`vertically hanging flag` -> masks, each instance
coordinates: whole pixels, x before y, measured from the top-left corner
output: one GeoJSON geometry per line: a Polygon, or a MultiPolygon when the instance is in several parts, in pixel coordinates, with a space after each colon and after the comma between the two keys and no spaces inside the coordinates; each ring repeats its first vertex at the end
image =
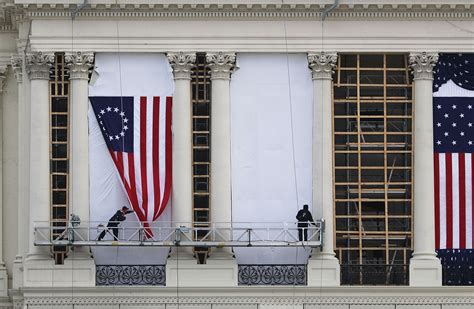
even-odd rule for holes
{"type": "MultiPolygon", "coordinates": [[[[169,87],[163,87],[160,83],[170,84],[168,80],[163,80],[156,71],[169,69],[158,60],[149,56],[135,55],[115,55],[110,56],[117,61],[111,61],[107,58],[98,56],[96,61],[103,61],[98,65],[99,71],[99,78],[92,90],[89,97],[94,115],[131,206],[134,210],[139,220],[147,227],[162,214],[169,200],[171,189],[172,166],[171,139],[171,113],[172,99],[169,87]],[[118,68],[114,67],[118,60],[118,68]]],[[[168,72],[160,73],[166,76],[168,72]]]]}
{"type": "Polygon", "coordinates": [[[435,70],[433,89],[434,152],[435,176],[435,240],[438,253],[445,267],[444,278],[444,284],[473,284],[473,269],[468,267],[473,262],[474,232],[473,222],[474,214],[473,200],[474,150],[474,54],[441,54],[435,70]]]}
{"type": "Polygon", "coordinates": [[[169,199],[171,188],[171,109],[172,98],[155,96],[151,97],[139,96],[135,97],[89,97],[100,128],[130,202],[140,221],[146,223],[155,221],[163,211],[169,199]],[[160,172],[164,168],[164,179],[160,179],[160,172]]]}

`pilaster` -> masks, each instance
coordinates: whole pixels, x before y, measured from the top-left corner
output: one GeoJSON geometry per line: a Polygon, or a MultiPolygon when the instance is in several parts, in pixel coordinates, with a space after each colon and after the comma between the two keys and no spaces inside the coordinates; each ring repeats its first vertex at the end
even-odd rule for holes
{"type": "MultiPolygon", "coordinates": [[[[6,297],[8,288],[8,277],[7,272],[3,258],[3,245],[4,241],[2,228],[0,228],[0,297],[6,297]]],[[[0,64],[0,110],[2,114],[1,116],[3,119],[4,107],[3,96],[3,92],[4,84],[6,80],[7,70],[6,64],[0,64]]],[[[0,180],[0,225],[4,226],[3,225],[3,189],[2,191],[3,183],[3,176],[0,180]]],[[[0,167],[1,175],[3,175],[3,146],[3,142],[0,146],[0,167]]],[[[3,141],[3,135],[4,131],[0,126],[0,135],[3,141]]],[[[3,120],[2,122],[2,126],[3,128],[3,120]]]]}
{"type": "Polygon", "coordinates": [[[17,135],[18,167],[18,171],[17,175],[18,179],[17,207],[18,211],[17,220],[17,235],[18,239],[17,248],[17,253],[13,265],[13,273],[12,284],[14,289],[20,288],[23,284],[23,254],[25,253],[27,245],[27,233],[24,228],[30,223],[24,219],[28,217],[24,214],[28,211],[25,197],[21,188],[24,181],[22,177],[24,166],[24,162],[22,162],[22,156],[21,154],[23,150],[21,144],[23,140],[21,121],[24,106],[23,95],[23,57],[20,55],[13,55],[11,58],[11,65],[17,84],[18,89],[17,106],[18,104],[16,118],[18,123],[16,127],[17,135]]]}
{"type": "Polygon", "coordinates": [[[438,59],[438,54],[424,52],[420,53],[411,53],[409,57],[410,66],[412,67],[414,76],[414,148],[414,202],[413,206],[414,228],[413,241],[414,249],[410,264],[410,286],[440,286],[442,282],[442,271],[441,264],[435,253],[434,178],[433,137],[433,102],[432,95],[433,69],[438,59]]]}
{"type": "Polygon", "coordinates": [[[313,209],[321,209],[319,215],[324,221],[323,246],[320,251],[314,252],[308,263],[308,286],[336,286],[340,285],[340,267],[339,262],[335,256],[334,247],[334,231],[333,227],[334,213],[333,186],[333,147],[332,142],[333,138],[332,119],[332,75],[337,62],[337,52],[322,52],[308,53],[308,59],[309,67],[312,71],[313,83],[313,141],[312,156],[313,170],[312,174],[313,182],[312,194],[313,200],[313,209]]]}

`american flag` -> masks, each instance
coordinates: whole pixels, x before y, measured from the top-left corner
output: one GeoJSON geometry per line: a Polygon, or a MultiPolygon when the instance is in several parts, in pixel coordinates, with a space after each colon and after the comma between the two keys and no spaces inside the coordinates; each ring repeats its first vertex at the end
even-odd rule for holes
{"type": "Polygon", "coordinates": [[[472,249],[474,245],[473,228],[474,209],[473,205],[474,145],[474,54],[441,54],[435,70],[434,83],[433,115],[434,127],[435,197],[435,222],[436,226],[435,235],[437,249],[472,249]]]}
{"type": "MultiPolygon", "coordinates": [[[[139,219],[147,228],[151,222],[156,220],[164,210],[170,197],[172,172],[171,155],[171,115],[172,97],[158,97],[142,96],[138,97],[102,96],[90,97],[91,104],[99,126],[130,202],[139,219]]],[[[147,231],[149,237],[152,231],[147,231]]]]}

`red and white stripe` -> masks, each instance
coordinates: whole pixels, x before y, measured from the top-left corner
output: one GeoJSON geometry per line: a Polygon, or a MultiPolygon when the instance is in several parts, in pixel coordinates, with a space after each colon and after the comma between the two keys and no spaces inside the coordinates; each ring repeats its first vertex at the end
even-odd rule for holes
{"type": "Polygon", "coordinates": [[[145,97],[134,97],[134,111],[133,128],[128,128],[133,131],[133,153],[111,151],[111,156],[116,166],[130,202],[139,219],[146,226],[157,219],[164,210],[170,197],[172,172],[172,149],[171,119],[172,97],[145,97]]]}
{"type": "Polygon", "coordinates": [[[473,201],[473,194],[474,156],[470,153],[434,153],[435,173],[435,236],[437,249],[470,249],[474,247],[473,232],[474,228],[473,223],[474,214],[473,201]]]}

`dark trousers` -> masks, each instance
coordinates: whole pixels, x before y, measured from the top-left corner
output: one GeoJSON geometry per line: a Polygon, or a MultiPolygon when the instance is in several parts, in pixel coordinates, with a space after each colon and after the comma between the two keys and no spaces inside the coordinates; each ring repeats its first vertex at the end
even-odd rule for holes
{"type": "Polygon", "coordinates": [[[113,240],[118,240],[119,229],[118,228],[118,224],[113,223],[109,223],[107,226],[107,228],[102,231],[98,238],[98,241],[102,240],[105,236],[107,232],[107,230],[112,230],[112,231],[114,238],[113,240]]]}
{"type": "Polygon", "coordinates": [[[308,225],[306,224],[298,224],[298,231],[299,241],[306,241],[308,238],[308,225]]]}

